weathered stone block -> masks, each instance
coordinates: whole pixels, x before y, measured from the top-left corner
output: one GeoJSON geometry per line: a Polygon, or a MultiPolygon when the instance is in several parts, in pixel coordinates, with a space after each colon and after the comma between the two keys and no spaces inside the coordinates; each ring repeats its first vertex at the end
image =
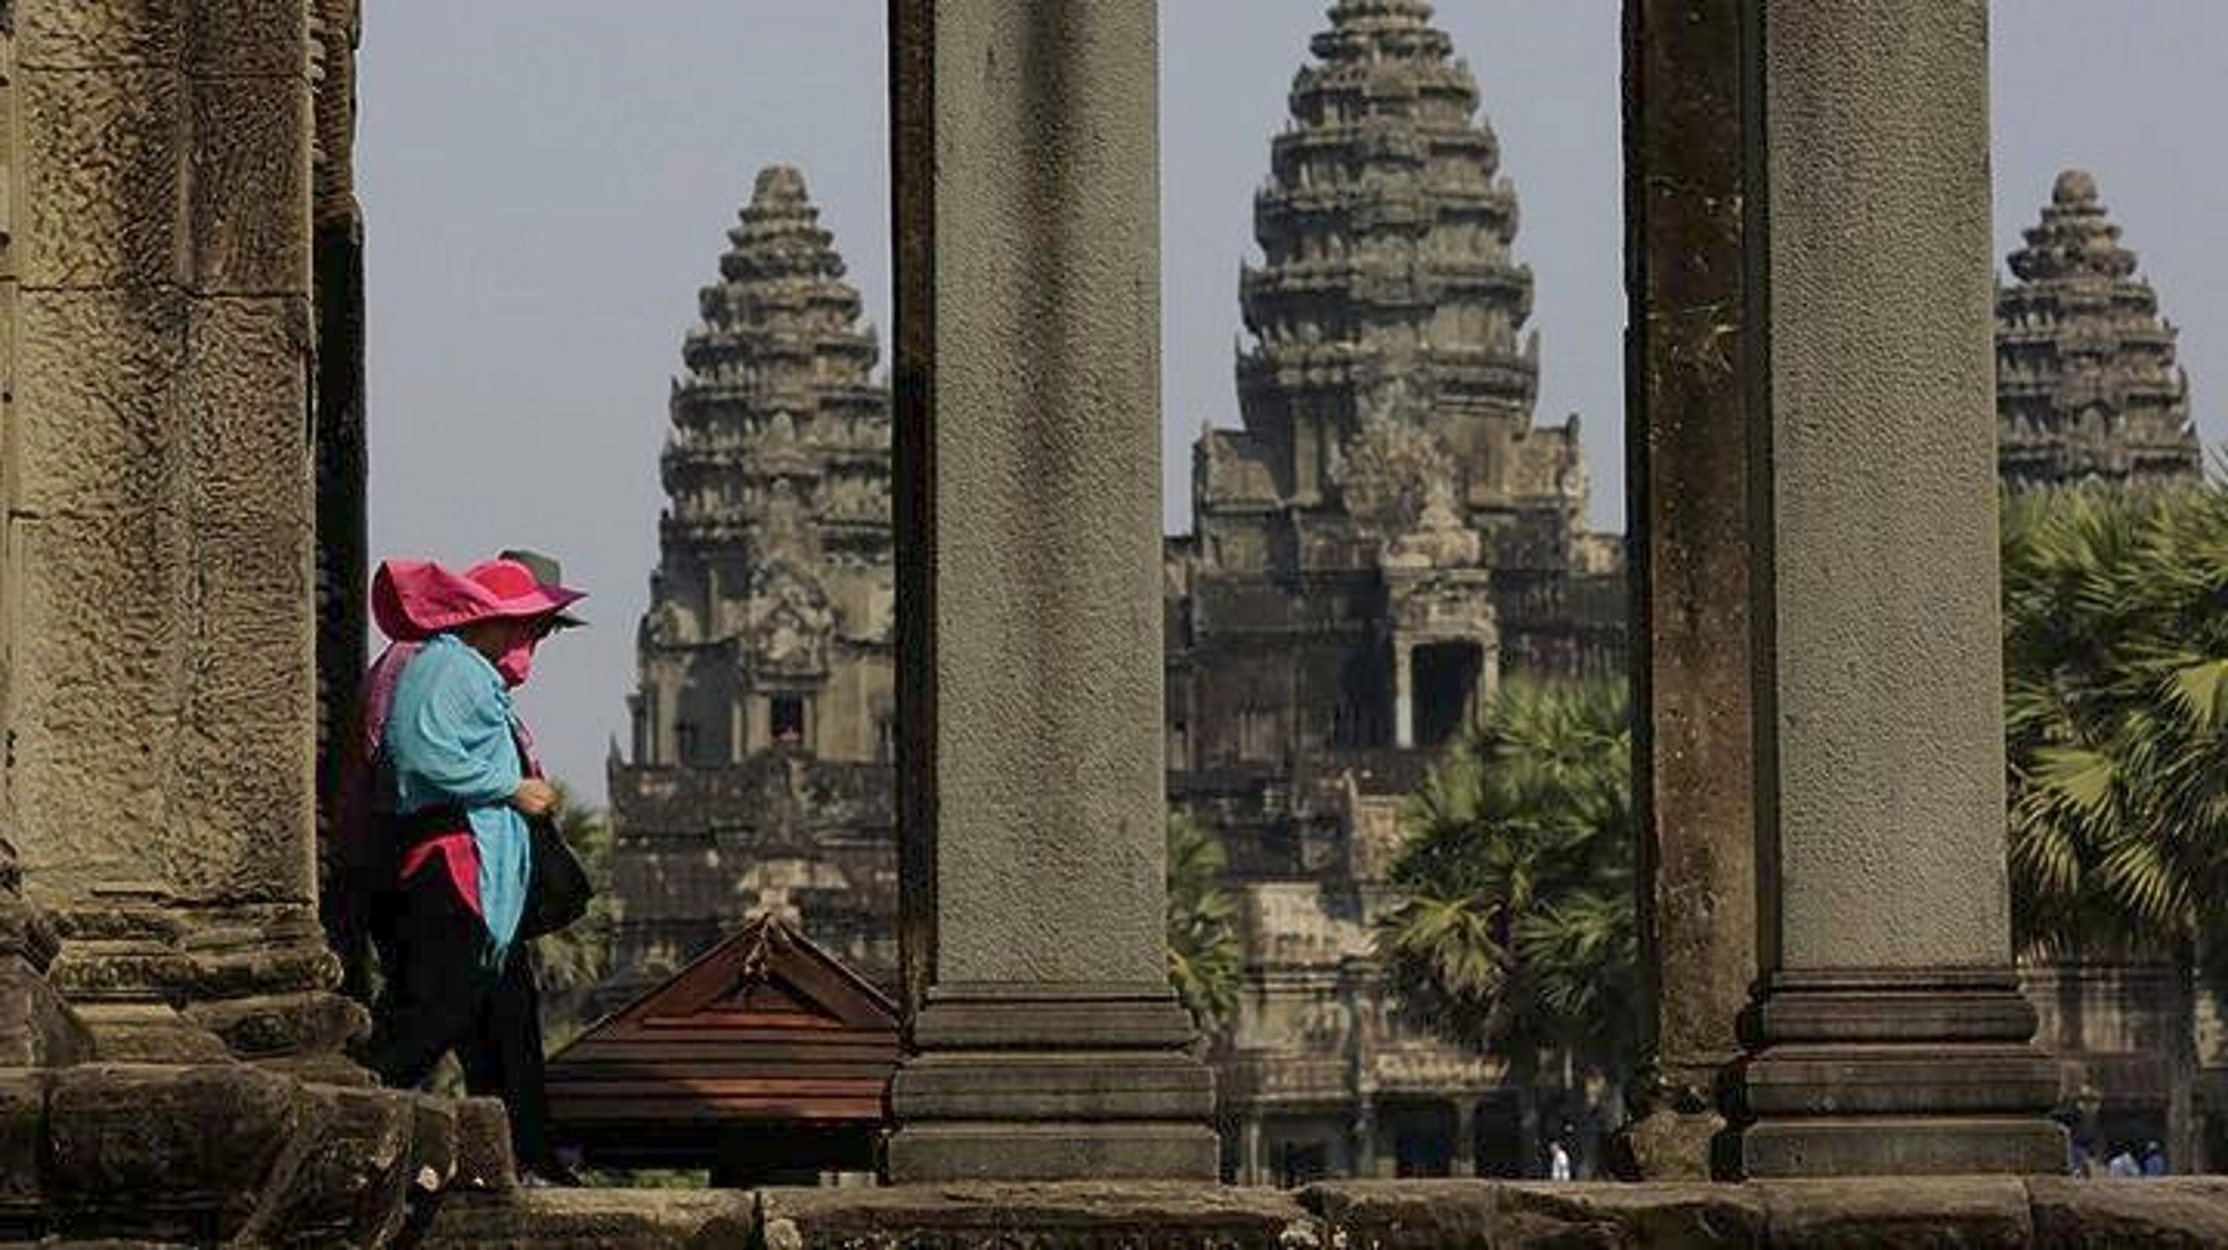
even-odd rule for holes
{"type": "Polygon", "coordinates": [[[192,119],[187,243],[191,248],[190,282],[197,291],[212,294],[307,294],[310,281],[310,217],[312,116],[310,91],[304,78],[293,76],[195,80],[189,85],[192,119]]]}
{"type": "MultiPolygon", "coordinates": [[[[81,1023],[46,978],[19,957],[0,954],[0,1067],[65,1066],[90,1057],[90,1041],[81,1023]]],[[[0,911],[10,904],[0,898],[0,911]]]]}
{"type": "Polygon", "coordinates": [[[343,1045],[366,1030],[367,1015],[361,1006],[341,995],[311,991],[233,999],[190,1007],[186,1018],[222,1039],[233,1055],[252,1060],[338,1053],[343,1045]]]}
{"type": "Polygon", "coordinates": [[[874,1189],[770,1189],[759,1193],[760,1244],[795,1247],[888,1246],[935,1248],[1012,1244],[1053,1247],[1116,1245],[1144,1250],[1161,1247],[1304,1248],[1330,1244],[1292,1195],[1280,1191],[1193,1184],[1082,1182],[1051,1184],[955,1184],[874,1189]]]}
{"type": "Polygon", "coordinates": [[[461,1188],[502,1193],[518,1190],[515,1160],[505,1108],[498,1099],[471,1097],[455,1101],[456,1141],[456,1161],[455,1184],[461,1188]]]}
{"type": "Polygon", "coordinates": [[[1630,1123],[1619,1131],[1615,1140],[1621,1177],[1634,1180],[1705,1182],[1713,1178],[1715,1162],[1727,1123],[1715,1110],[1685,1111],[1666,1106],[1630,1123]]]}
{"type": "Polygon", "coordinates": [[[443,1201],[421,1245],[492,1250],[592,1250],[605,1247],[651,1250],[750,1246],[753,1229],[749,1194],[730,1191],[689,1191],[535,1190],[506,1195],[458,1194],[443,1201]]]}
{"type": "Polygon", "coordinates": [[[1770,1245],[1787,1250],[1816,1250],[1893,1245],[1899,1247],[2026,1247],[2033,1235],[2025,1186],[2017,1178],[1911,1176],[1890,1178],[1758,1182],[1751,1187],[1761,1194],[1768,1214],[1770,1245]]]}
{"type": "Polygon", "coordinates": [[[162,507],[177,485],[182,458],[174,399],[185,362],[188,304],[179,292],[65,291],[26,291],[21,300],[15,415],[20,424],[22,508],[40,517],[96,517],[119,514],[146,515],[162,507]]]}
{"type": "Polygon", "coordinates": [[[1343,1235],[1348,1245],[1394,1247],[1662,1246],[1667,1247],[1759,1246],[1764,1244],[1765,1212],[1761,1196],[1743,1187],[1699,1185],[1505,1184],[1479,1180],[1328,1183],[1308,1188],[1300,1197],[1336,1240],[1343,1235]]]}
{"type": "Polygon", "coordinates": [[[1059,1121],[931,1121],[909,1123],[888,1142],[887,1161],[892,1175],[907,1182],[983,1181],[1020,1176],[1067,1182],[1121,1178],[1212,1177],[1216,1166],[1217,1141],[1206,1125],[1169,1120],[1077,1120],[1059,1121]]]}
{"type": "Polygon", "coordinates": [[[305,0],[197,0],[186,19],[185,66],[188,75],[201,78],[252,76],[306,76],[309,64],[309,3],[305,0]]]}
{"type": "Polygon", "coordinates": [[[901,1119],[989,1119],[1040,1122],[1118,1115],[1141,1120],[1182,1121],[1213,1099],[1212,1077],[1205,1067],[1182,1054],[1136,1056],[1114,1052],[1096,1054],[1087,1051],[1061,1054],[1011,1053],[988,1058],[933,1053],[909,1064],[891,1092],[892,1112],[901,1119]]]}
{"type": "Polygon", "coordinates": [[[2146,1179],[2138,1181],[2079,1181],[2061,1177],[2036,1177],[2026,1180],[2037,1250],[2134,1246],[2193,1249],[2228,1245],[2228,1178],[2208,1177],[2146,1179]]]}
{"type": "Polygon", "coordinates": [[[33,1237],[42,1232],[45,1225],[43,1167],[47,1134],[47,1090],[49,1074],[37,1071],[22,1071],[0,1076],[0,1238],[33,1237]]]}
{"type": "Polygon", "coordinates": [[[412,1148],[415,1114],[410,1094],[380,1090],[342,1090],[310,1087],[308,1117],[278,1167],[279,1182],[247,1231],[248,1237],[281,1244],[385,1245],[403,1221],[413,1162],[412,1148]]]}
{"type": "Polygon", "coordinates": [[[1751,1125],[1742,1131],[1739,1145],[1743,1174],[1752,1179],[1781,1178],[2048,1174],[2062,1166],[2066,1151],[2065,1130],[2046,1119],[2009,1116],[1852,1117],[1781,1119],[1751,1125]]]}
{"type": "Polygon", "coordinates": [[[151,883],[175,847],[154,817],[162,811],[157,763],[168,758],[178,727],[176,696],[184,675],[175,663],[184,621],[178,610],[189,574],[182,497],[183,440],[178,437],[175,383],[184,356],[185,302],[175,292],[25,292],[15,407],[22,485],[12,588],[18,614],[12,672],[15,838],[34,898],[83,897],[96,885],[151,883]]]}
{"type": "Polygon", "coordinates": [[[186,728],[163,763],[168,808],[179,843],[170,875],[179,888],[199,894],[306,902],[314,897],[314,824],[315,660],[312,640],[314,505],[307,432],[308,308],[297,298],[195,300],[191,311],[184,409],[188,435],[190,579],[176,611],[194,626],[182,641],[180,661],[192,676],[177,707],[186,728]]]}
{"type": "Polygon", "coordinates": [[[65,1070],[55,1075],[50,1099],[49,1190],[59,1222],[70,1232],[218,1240],[234,1236],[253,1212],[276,1160],[303,1123],[298,1084],[244,1065],[191,1068],[140,1068],[94,1065],[65,1070]]]}
{"type": "Polygon", "coordinates": [[[87,3],[82,0],[27,0],[17,6],[19,64],[27,68],[84,68],[121,65],[168,67],[175,65],[184,43],[185,13],[190,0],[105,0],[101,3],[87,3]]]}
{"type": "Polygon", "coordinates": [[[1342,1237],[1349,1246],[1381,1246],[1388,1250],[1406,1247],[1483,1247],[1489,1245],[1499,1205],[1498,1186],[1490,1182],[1457,1180],[1427,1180],[1396,1184],[1359,1182],[1318,1184],[1301,1191],[1299,1196],[1306,1209],[1323,1222],[1334,1244],[1342,1237]]]}
{"type": "Polygon", "coordinates": [[[412,1099],[412,1149],[415,1162],[409,1181],[416,1190],[429,1193],[443,1190],[452,1182],[458,1171],[458,1129],[455,1100],[417,1094],[412,1099]]]}
{"type": "Polygon", "coordinates": [[[1765,1211],[1759,1196],[1735,1186],[1567,1184],[1508,1186],[1502,1188],[1494,1245],[1498,1247],[1557,1246],[1583,1244],[1646,1247],[1743,1247],[1764,1245],[1765,1211]]]}
{"type": "Polygon", "coordinates": [[[326,988],[336,984],[337,960],[323,942],[318,920],[304,904],[284,902],[209,909],[191,914],[195,924],[182,937],[197,966],[197,989],[209,998],[240,998],[326,988]]]}
{"type": "Polygon", "coordinates": [[[126,68],[109,70],[26,70],[21,74],[26,212],[18,215],[23,238],[22,281],[28,288],[148,285],[178,280],[183,242],[181,124],[186,105],[179,77],[169,69],[126,68]]]}

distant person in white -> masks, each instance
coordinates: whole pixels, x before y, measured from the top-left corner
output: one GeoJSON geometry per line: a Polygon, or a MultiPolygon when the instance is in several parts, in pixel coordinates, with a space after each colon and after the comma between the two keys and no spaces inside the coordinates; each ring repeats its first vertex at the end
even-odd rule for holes
{"type": "Polygon", "coordinates": [[[1556,1181],[1568,1181],[1572,1179],[1572,1167],[1570,1155],[1559,1138],[1550,1145],[1550,1179],[1556,1181]]]}

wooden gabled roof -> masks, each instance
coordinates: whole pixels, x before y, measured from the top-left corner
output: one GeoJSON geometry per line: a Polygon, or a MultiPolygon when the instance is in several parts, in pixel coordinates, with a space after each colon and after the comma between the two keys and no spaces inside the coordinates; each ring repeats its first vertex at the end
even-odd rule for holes
{"type": "Polygon", "coordinates": [[[599,1022],[552,1057],[546,1074],[552,1117],[560,1133],[608,1138],[615,1131],[665,1132],[745,1127],[873,1128],[884,1120],[884,1092],[899,1058],[899,1012],[887,997],[785,921],[763,913],[659,985],[599,1022]]]}

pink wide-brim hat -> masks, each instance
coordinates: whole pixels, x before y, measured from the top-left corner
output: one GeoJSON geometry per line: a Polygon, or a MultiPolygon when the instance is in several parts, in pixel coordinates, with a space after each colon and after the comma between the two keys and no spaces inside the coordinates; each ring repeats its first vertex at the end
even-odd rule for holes
{"type": "Polygon", "coordinates": [[[395,642],[415,642],[479,621],[494,619],[527,619],[555,615],[587,596],[583,591],[539,582],[527,565],[508,559],[489,560],[458,574],[432,561],[390,559],[381,563],[373,579],[370,599],[374,619],[382,633],[395,642]]]}

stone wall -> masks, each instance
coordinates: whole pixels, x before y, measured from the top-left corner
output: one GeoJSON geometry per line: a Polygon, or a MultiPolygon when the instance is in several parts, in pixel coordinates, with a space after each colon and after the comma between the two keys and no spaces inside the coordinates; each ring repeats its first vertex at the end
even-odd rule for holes
{"type": "Polygon", "coordinates": [[[596,994],[597,1008],[615,1007],[695,957],[758,909],[790,914],[811,938],[887,991],[897,986],[897,887],[892,770],[882,765],[819,761],[793,751],[772,751],[724,768],[615,766],[609,775],[613,836],[611,891],[616,907],[612,977],[596,994]]]}

